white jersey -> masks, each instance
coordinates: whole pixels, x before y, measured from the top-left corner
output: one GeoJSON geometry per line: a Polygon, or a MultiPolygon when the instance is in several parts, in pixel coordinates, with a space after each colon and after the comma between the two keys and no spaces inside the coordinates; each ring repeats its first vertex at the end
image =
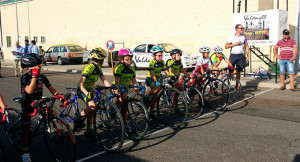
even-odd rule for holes
{"type": "Polygon", "coordinates": [[[200,56],[197,60],[197,61],[196,65],[199,66],[205,66],[203,67],[211,66],[210,57],[203,58],[203,56],[200,56]]]}

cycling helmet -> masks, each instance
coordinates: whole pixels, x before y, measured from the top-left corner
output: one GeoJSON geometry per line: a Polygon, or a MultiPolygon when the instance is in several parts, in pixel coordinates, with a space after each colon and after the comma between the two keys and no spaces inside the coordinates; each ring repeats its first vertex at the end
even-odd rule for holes
{"type": "Polygon", "coordinates": [[[127,48],[124,48],[120,49],[120,50],[118,54],[119,58],[121,56],[133,56],[133,52],[129,49],[127,48]]]}
{"type": "Polygon", "coordinates": [[[163,52],[163,50],[161,46],[153,46],[150,51],[152,54],[155,54],[159,52],[163,52]]]}
{"type": "Polygon", "coordinates": [[[172,56],[174,54],[179,53],[181,57],[182,55],[182,51],[179,49],[173,49],[170,54],[172,56]]]}
{"type": "Polygon", "coordinates": [[[24,68],[28,68],[36,66],[42,64],[42,59],[38,55],[33,53],[29,53],[22,57],[21,62],[21,67],[24,68]]]}
{"type": "Polygon", "coordinates": [[[218,53],[222,53],[223,52],[223,48],[221,46],[217,45],[214,47],[214,52],[218,53]]]}
{"type": "Polygon", "coordinates": [[[105,51],[106,50],[104,50],[100,47],[98,47],[94,49],[90,52],[90,56],[94,59],[99,60],[105,59],[107,55],[105,51]]]}
{"type": "Polygon", "coordinates": [[[209,47],[205,45],[204,45],[200,47],[199,52],[201,53],[206,52],[210,52],[211,51],[210,47],[209,47]]]}

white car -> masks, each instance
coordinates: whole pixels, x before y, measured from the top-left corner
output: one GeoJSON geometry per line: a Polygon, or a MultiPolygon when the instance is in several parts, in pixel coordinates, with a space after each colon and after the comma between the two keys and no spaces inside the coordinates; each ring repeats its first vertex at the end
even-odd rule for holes
{"type": "MultiPolygon", "coordinates": [[[[172,44],[168,43],[144,43],[146,44],[141,44],[137,45],[131,49],[133,52],[133,60],[134,64],[137,68],[142,67],[149,67],[149,63],[153,58],[152,53],[150,53],[150,49],[154,46],[156,46],[158,45],[162,47],[164,52],[163,55],[163,59],[165,62],[170,59],[171,59],[170,52],[174,49],[181,49],[179,48],[178,48],[172,44]]],[[[199,56],[193,56],[184,52],[181,58],[183,66],[183,68],[194,68],[196,64],[196,61],[199,56]]]]}

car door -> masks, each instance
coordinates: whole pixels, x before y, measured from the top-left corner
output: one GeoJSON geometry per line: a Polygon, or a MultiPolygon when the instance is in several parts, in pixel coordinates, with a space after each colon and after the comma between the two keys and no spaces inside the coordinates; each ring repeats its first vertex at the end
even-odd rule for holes
{"type": "Polygon", "coordinates": [[[52,56],[52,61],[57,61],[58,56],[59,52],[59,47],[57,46],[56,45],[53,49],[53,50],[51,54],[52,55],[51,58],[52,56]]]}
{"type": "Polygon", "coordinates": [[[50,47],[45,53],[44,60],[48,62],[51,62],[52,60],[51,54],[53,50],[53,47],[50,47]]]}
{"type": "Polygon", "coordinates": [[[149,55],[146,51],[147,44],[142,44],[137,46],[133,49],[134,57],[133,59],[136,64],[137,67],[148,67],[149,62],[150,62],[149,58],[148,54],[149,55]]]}

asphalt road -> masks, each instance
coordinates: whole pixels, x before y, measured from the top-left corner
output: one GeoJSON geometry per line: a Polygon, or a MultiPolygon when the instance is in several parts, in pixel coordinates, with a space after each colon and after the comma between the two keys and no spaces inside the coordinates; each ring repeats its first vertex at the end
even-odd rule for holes
{"type": "MultiPolygon", "coordinates": [[[[238,101],[228,107],[228,111],[224,112],[210,112],[205,114],[196,120],[189,121],[184,129],[180,130],[166,127],[163,124],[152,122],[150,127],[149,134],[145,139],[138,142],[126,140],[121,152],[115,153],[106,153],[99,144],[95,144],[83,138],[83,131],[77,134],[78,150],[77,160],[80,161],[300,161],[300,92],[292,92],[288,90],[282,91],[277,89],[267,88],[244,87],[243,97],[238,101]]],[[[12,97],[20,96],[20,79],[13,77],[13,70],[9,68],[2,68],[2,73],[5,78],[0,78],[0,91],[3,95],[7,105],[13,107],[20,109],[20,106],[12,101],[12,97]]],[[[80,78],[80,74],[60,73],[47,72],[46,75],[49,79],[51,83],[59,92],[66,93],[65,87],[75,87],[80,78]]],[[[36,138],[30,148],[32,161],[52,161],[41,136],[36,138]]],[[[2,129],[0,129],[0,140],[5,149],[5,153],[8,157],[8,161],[20,161],[21,152],[19,152],[10,145],[2,129]]],[[[48,97],[51,93],[45,89],[43,94],[48,97]]],[[[113,77],[107,76],[108,80],[112,81],[113,77]]],[[[102,84],[99,80],[98,84],[102,84]]]]}

